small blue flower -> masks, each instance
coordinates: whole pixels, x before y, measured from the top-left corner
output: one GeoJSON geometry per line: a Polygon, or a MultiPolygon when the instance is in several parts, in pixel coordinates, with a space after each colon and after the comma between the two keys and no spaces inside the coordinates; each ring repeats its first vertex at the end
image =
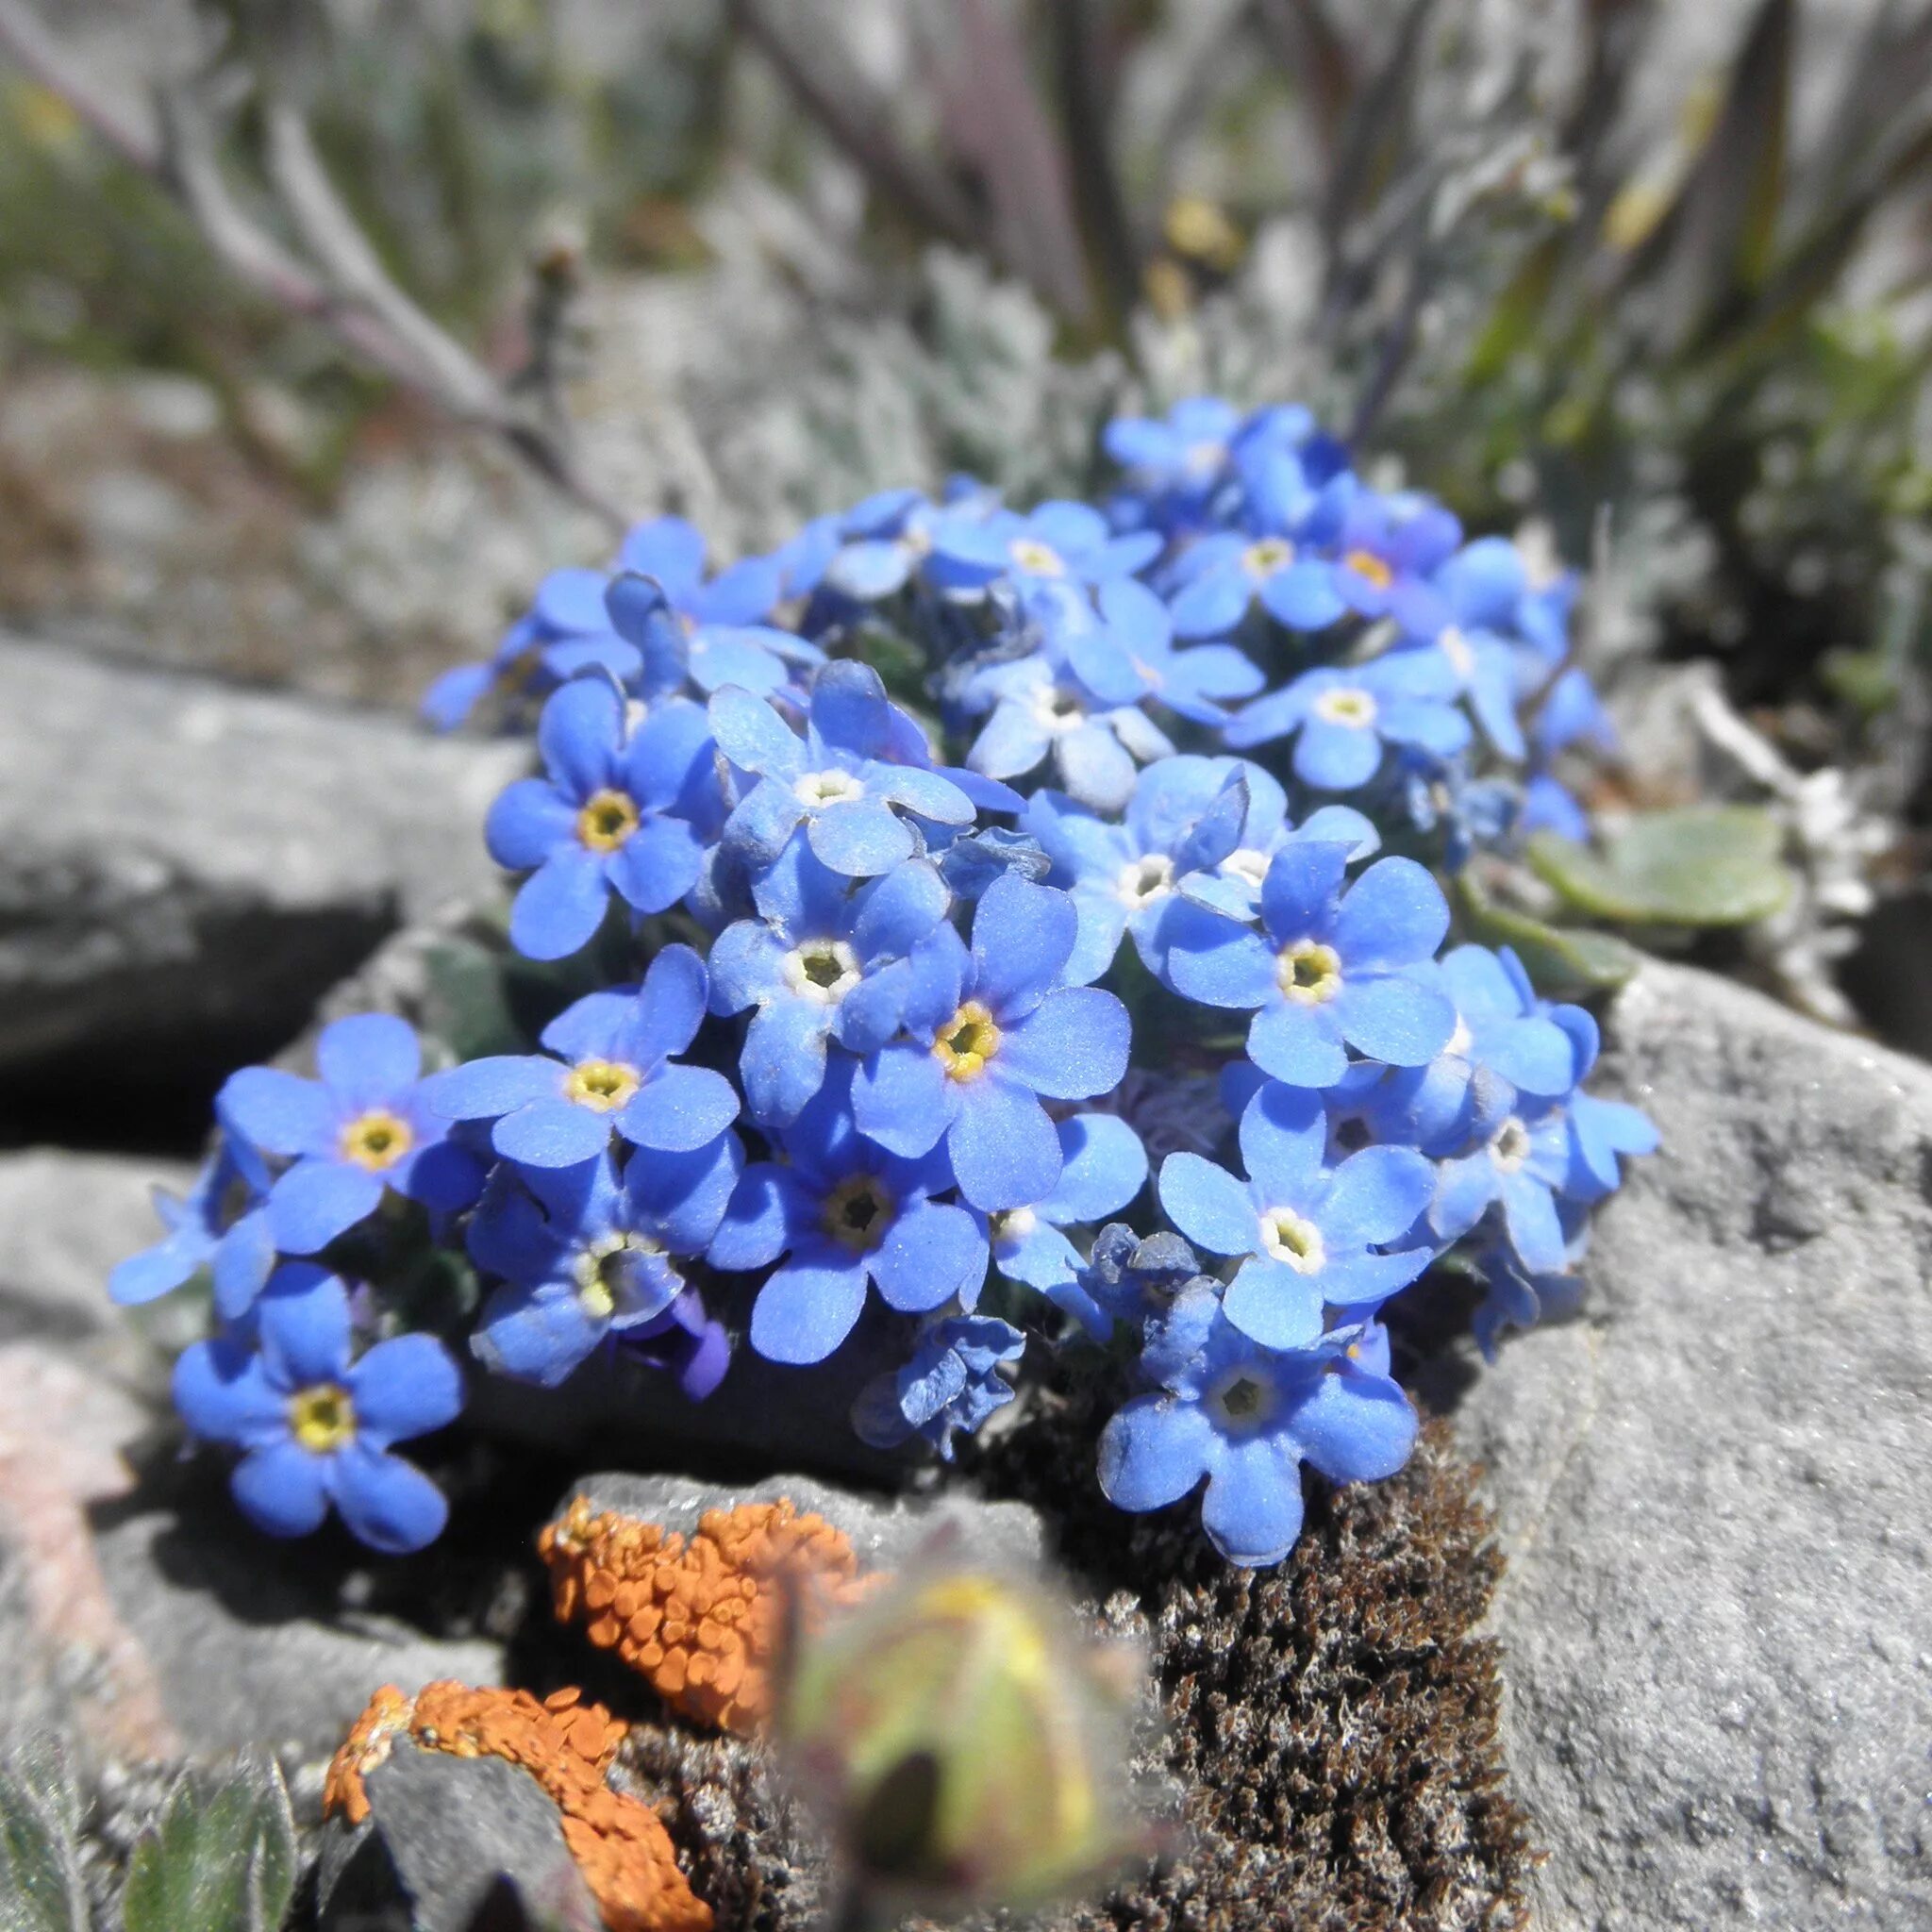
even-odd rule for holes
{"type": "Polygon", "coordinates": [[[1404,1466],[1413,1446],[1418,1423],[1402,1390],[1389,1377],[1387,1338],[1377,1327],[1339,1330],[1310,1349],[1285,1354],[1261,1348],[1226,1320],[1210,1291],[1184,1292],[1153,1340],[1143,1362],[1163,1389],[1132,1398],[1108,1423],[1099,1443],[1099,1480],[1104,1492],[1117,1507],[1137,1513],[1175,1504],[1206,1479],[1202,1524],[1220,1554],[1242,1567],[1266,1567],[1283,1559],[1299,1536],[1304,1511],[1300,1465],[1305,1461],[1337,1483],[1386,1478],[1404,1466]]]}
{"type": "Polygon", "coordinates": [[[710,1144],[738,1116],[738,1097],[724,1074],[673,1059],[688,1048],[704,1018],[709,983],[704,963],[689,946],[672,944],[658,953],[639,988],[622,988],[587,994],[552,1022],[541,1037],[548,1056],[485,1057],[431,1076],[423,1089],[429,1107],[451,1121],[491,1120],[491,1144],[501,1157],[523,1165],[549,1168],[572,1167],[607,1151],[613,1129],[629,1142],[664,1152],[682,1153],[710,1144]]]}
{"type": "Polygon", "coordinates": [[[930,551],[933,524],[941,513],[922,492],[907,488],[877,492],[853,508],[840,522],[841,544],[825,568],[824,580],[828,588],[860,604],[876,603],[895,594],[909,582],[930,551]]]}
{"type": "Polygon", "coordinates": [[[1656,1152],[1661,1141],[1656,1125],[1641,1110],[1626,1103],[1607,1100],[1583,1091],[1582,1084],[1595,1066],[1602,1041],[1597,1023],[1588,1010],[1577,1006],[1539,1003],[1539,1008],[1567,1035],[1573,1048],[1574,1088],[1568,1099],[1571,1162],[1563,1191],[1567,1198],[1587,1203],[1603,1198],[1622,1186],[1620,1157],[1641,1157],[1656,1152]]]}
{"type": "Polygon", "coordinates": [[[1457,1028],[1441,1053],[1424,1066],[1391,1070],[1377,1075],[1363,1110],[1378,1139],[1410,1143],[1428,1155],[1460,1154],[1473,1135],[1488,1136],[1501,1117],[1515,1109],[1521,1095],[1546,1101],[1563,1097],[1574,1084],[1573,1043],[1562,1024],[1538,999],[1514,952],[1506,947],[1496,953],[1474,944],[1454,948],[1439,963],[1439,982],[1457,1007],[1457,1028]]]}
{"type": "Polygon", "coordinates": [[[762,625],[784,592],[784,571],[776,558],[749,557],[705,579],[706,542],[702,534],[684,518],[662,516],[634,526],[624,539],[617,564],[620,570],[650,578],[659,585],[675,609],[694,627],[708,625],[741,626],[762,625]]]}
{"type": "Polygon", "coordinates": [[[1126,1071],[1130,1029],[1126,1010],[1110,992],[1064,985],[1063,973],[1076,938],[1078,917],[1067,894],[1007,874],[989,888],[975,909],[971,955],[949,927],[941,926],[913,954],[913,983],[904,1013],[908,1037],[867,1058],[853,1094],[859,1129],[893,1153],[918,1157],[944,1139],[962,1194],[986,1211],[1029,1205],[1058,1182],[1062,1148],[1041,1099],[1077,1100],[1108,1093],[1126,1071]]]}
{"type": "Polygon", "coordinates": [[[1091,984],[1111,966],[1124,932],[1131,932],[1141,959],[1158,977],[1166,974],[1166,924],[1178,904],[1179,881],[1217,868],[1236,848],[1249,809],[1246,774],[1239,761],[1183,755],[1159,760],[1140,774],[1123,823],[1106,821],[1058,792],[1041,790],[1029,800],[1021,824],[1054,861],[1049,883],[1070,891],[1079,918],[1078,938],[1065,975],[1072,984],[1091,984]]]}
{"type": "Polygon", "coordinates": [[[751,888],[759,917],[736,922],[720,934],[711,951],[711,1008],[722,1015],[754,1008],[739,1066],[751,1116],[761,1124],[788,1124],[820,1090],[831,1040],[858,1056],[879,1049],[898,1031],[911,979],[906,958],[946,916],[952,897],[933,864],[912,858],[860,885],[823,864],[804,835],[796,834],[751,888]]]}
{"type": "Polygon", "coordinates": [[[1453,1241],[1474,1229],[1491,1207],[1499,1208],[1507,1239],[1523,1268],[1532,1274],[1562,1270],[1567,1246],[1557,1200],[1570,1174],[1571,1151],[1567,1113],[1563,1107],[1546,1102],[1526,1105],[1483,1125],[1489,1130],[1474,1150],[1441,1161],[1428,1224],[1441,1241],[1453,1241]]]}
{"type": "Polygon", "coordinates": [[[178,1358],[174,1373],[175,1404],[194,1435],[239,1445],[246,1452],[232,1473],[231,1489],[241,1507],[264,1532],[282,1537],[303,1536],[320,1527],[332,1502],[358,1540],[379,1551],[394,1555],[422,1548],[440,1535],[448,1515],[444,1497],[418,1469],[389,1453],[392,1444],[431,1432],[452,1422],[462,1407],[462,1376],[442,1345],[425,1334],[406,1335],[376,1343],[352,1361],[350,1307],[344,1283],[317,1265],[297,1262],[279,1267],[255,1306],[255,1346],[231,1336],[193,1344],[178,1358]]]}
{"type": "Polygon", "coordinates": [[[1203,507],[1227,470],[1232,441],[1241,425],[1240,411],[1220,397],[1196,397],[1176,402],[1164,419],[1117,417],[1103,430],[1102,444],[1107,455],[1126,473],[1126,489],[1146,496],[1167,515],[1203,507]]]}
{"type": "Polygon", "coordinates": [[[553,694],[539,720],[538,741],[548,776],[516,781],[493,803],[485,826],[491,858],[509,870],[531,873],[517,893],[510,918],[511,943],[527,958],[555,960],[577,951],[597,932],[613,891],[638,913],[664,912],[697,885],[705,852],[700,828],[717,816],[716,786],[706,713],[689,701],[672,700],[652,710],[631,730],[623,696],[603,679],[579,679],[553,694]]]}
{"type": "Polygon", "coordinates": [[[1428,648],[1394,651],[1356,668],[1321,667],[1303,673],[1288,685],[1245,706],[1224,730],[1226,743],[1243,749],[1294,734],[1293,770],[1305,784],[1326,791],[1351,791],[1369,783],[1380,767],[1385,744],[1418,748],[1443,758],[1467,746],[1472,735],[1469,719],[1454,703],[1459,678],[1446,656],[1428,648]]]}
{"type": "Polygon", "coordinates": [[[539,699],[571,678],[594,670],[625,684],[639,676],[641,667],[636,647],[616,633],[606,607],[606,579],[602,572],[574,567],[550,573],[540,584],[530,610],[507,631],[490,661],[456,667],[434,681],[422,701],[422,714],[434,728],[448,730],[464,722],[489,692],[539,699]]]}
{"type": "Polygon", "coordinates": [[[1185,650],[1174,649],[1175,625],[1165,603],[1146,586],[1132,578],[1117,578],[1100,586],[1094,596],[1103,624],[1102,640],[1124,657],[1125,669],[1139,683],[1133,697],[1157,702],[1193,723],[1217,725],[1227,723],[1226,702],[1252,697],[1266,681],[1258,666],[1230,643],[1208,643],[1185,650]]]}
{"type": "Polygon", "coordinates": [[[608,1336],[649,1329],[687,1287],[677,1260],[701,1256],[716,1233],[744,1164],[737,1135],[727,1132],[691,1153],[635,1152],[621,1169],[609,1154],[571,1169],[499,1169],[469,1230],[469,1252],[480,1267],[503,1282],[486,1300],[473,1347],[487,1368],[550,1387],[562,1381],[608,1336]]]}
{"type": "Polygon", "coordinates": [[[761,1269],[786,1256],[760,1287],[751,1313],[750,1340],[759,1356],[787,1364],[818,1363],[839,1348],[858,1322],[871,1283],[888,1306],[903,1313],[924,1315],[957,1297],[969,1309],[976,1299],[987,1266],[987,1236],[967,1209],[931,1198],[953,1189],[954,1177],[941,1149],[911,1159],[894,1156],[861,1137],[850,1110],[851,1062],[843,1060],[776,1145],[782,1159],[748,1166],[708,1252],[712,1266],[735,1273],[761,1269]]]}
{"type": "Polygon", "coordinates": [[[334,1021],[321,1034],[315,1050],[319,1079],[307,1079],[272,1067],[245,1068],[230,1077],[219,1094],[218,1109],[235,1131],[267,1154],[293,1160],[270,1189],[267,1214],[275,1246],[287,1255],[311,1256],[375,1211],[388,1189],[441,1212],[458,1211],[474,1202],[483,1183],[483,1166],[468,1150],[449,1141],[449,1124],[425,1105],[420,1085],[421,1047],[408,1024],[387,1014],[363,1014],[334,1021]]]}
{"type": "Polygon", "coordinates": [[[1164,1229],[1143,1239],[1129,1225],[1116,1221],[1098,1230],[1074,1285],[1101,1317],[1091,1327],[1104,1341],[1113,1320],[1123,1321],[1143,1328],[1165,1318],[1176,1297],[1195,1282],[1218,1296],[1221,1284],[1202,1272],[1197,1256],[1181,1236],[1164,1229]]]}
{"type": "Polygon", "coordinates": [[[862,1441],[880,1449],[897,1448],[916,1433],[928,1441],[943,1459],[952,1461],[954,1432],[974,1433],[992,1412],[1013,1399],[1013,1387],[998,1373],[1003,1364],[1019,1360],[1026,1342],[1022,1331],[1000,1320],[968,1316],[942,1318],[926,1327],[910,1360],[901,1369],[876,1378],[862,1391],[853,1409],[853,1426],[862,1441]]]}
{"type": "Polygon", "coordinates": [[[1393,1254],[1376,1252],[1407,1238],[1430,1204],[1436,1180],[1433,1165],[1410,1148],[1366,1146],[1331,1168],[1327,1164],[1328,1119],[1320,1096],[1272,1083],[1254,1095],[1241,1115],[1239,1136],[1247,1182],[1190,1152],[1172,1154],[1161,1167],[1158,1189],[1167,1216],[1197,1249],[1242,1260],[1224,1297],[1227,1319],[1254,1341],[1276,1350],[1307,1347],[1324,1332],[1324,1307],[1368,1311],[1420,1275],[1433,1256],[1427,1247],[1393,1254]]]}
{"type": "Polygon", "coordinates": [[[1334,587],[1334,567],[1320,556],[1307,553],[1286,535],[1249,536],[1228,530],[1206,536],[1190,547],[1174,568],[1171,607],[1174,634],[1185,639],[1223,639],[1241,626],[1257,602],[1278,623],[1297,631],[1319,630],[1340,618],[1347,608],[1334,587]]]}
{"type": "Polygon", "coordinates": [[[1124,1208],[1140,1193],[1149,1173],[1146,1153],[1134,1128],[1117,1115],[1092,1112],[1074,1115],[1056,1124],[1063,1162],[1055,1186],[1032,1204],[989,1215],[988,1232],[993,1261],[1002,1274],[1051,1297],[1093,1328],[1085,1293],[1067,1297],[1064,1291],[1076,1281],[1086,1264],[1063,1231],[1069,1225],[1098,1224],[1124,1208]]]}
{"type": "Polygon", "coordinates": [[[215,1309],[225,1322],[239,1320],[264,1287],[276,1257],[266,1205],[273,1179],[266,1162],[245,1138],[225,1123],[216,1149],[183,1200],[156,1190],[155,1207],[168,1232],[159,1242],[119,1262],[108,1278],[108,1294],[123,1306],[143,1304],[182,1286],[203,1268],[210,1272],[215,1309]]]}
{"type": "Polygon", "coordinates": [[[812,689],[807,734],[802,740],[768,704],[742,691],[726,689],[710,700],[711,725],[720,750],[733,764],[759,779],[734,811],[724,837],[754,863],[771,863],[801,824],[818,858],[833,871],[854,878],[877,875],[916,854],[921,842],[902,813],[941,825],[971,825],[976,815],[974,800],[950,777],[924,764],[906,761],[906,740],[876,672],[859,662],[841,661],[824,667],[812,689]]]}
{"type": "Polygon", "coordinates": [[[1457,1024],[1453,1002],[1411,969],[1431,960],[1447,928],[1449,912],[1439,885],[1421,866],[1404,857],[1378,859],[1343,893],[1348,847],[1291,840],[1275,854],[1263,883],[1260,908],[1266,937],[1188,901],[1169,925],[1169,980],[1183,995],[1218,1008],[1257,1008],[1249,1035],[1248,1053],[1264,1071],[1293,1087],[1332,1087],[1347,1070],[1347,1047],[1391,1066],[1424,1066],[1446,1046],[1457,1024]]]}
{"type": "Polygon", "coordinates": [[[1160,552],[1163,541],[1152,531],[1115,536],[1099,511],[1085,504],[1063,500],[1045,502],[1024,516],[1005,509],[989,516],[950,511],[934,520],[924,575],[937,588],[951,591],[977,591],[1003,575],[1020,584],[1071,580],[1096,583],[1135,573],[1160,552]]]}
{"type": "Polygon", "coordinates": [[[800,672],[822,663],[824,654],[808,641],[770,625],[701,623],[676,605],[657,578],[625,571],[611,580],[603,595],[610,625],[629,654],[629,661],[605,665],[626,691],[651,704],[691,689],[707,694],[732,684],[763,695],[795,697],[800,672]]]}
{"type": "Polygon", "coordinates": [[[1349,608],[1363,618],[1391,617],[1406,635],[1424,642],[1433,639],[1448,620],[1448,608],[1431,577],[1461,547],[1462,528],[1453,514],[1437,503],[1409,494],[1386,495],[1359,487],[1349,498],[1334,541],[1333,582],[1337,593],[1349,608]]]}

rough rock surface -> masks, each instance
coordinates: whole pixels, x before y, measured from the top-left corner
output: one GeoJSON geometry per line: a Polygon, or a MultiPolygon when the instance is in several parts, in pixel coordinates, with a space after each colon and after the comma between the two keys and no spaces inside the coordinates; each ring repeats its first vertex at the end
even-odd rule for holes
{"type": "Polygon", "coordinates": [[[34,1084],[58,1072],[64,1087],[111,1062],[125,1088],[156,1084],[181,1067],[276,1045],[299,1027],[316,998],[406,917],[493,891],[497,877],[478,832],[489,801],[528,758],[520,745],[430,740],[408,722],[100,662],[0,637],[0,1067],[34,1084]]]}
{"type": "MultiPolygon", "coordinates": [[[[371,1927],[412,1923],[416,1932],[468,1932],[505,1874],[538,1923],[593,1927],[601,1922],[566,1844],[556,1806],[527,1771],[497,1758],[461,1757],[424,1750],[403,1740],[362,1780],[371,1805],[371,1819],[354,1834],[336,1826],[326,1834],[318,1882],[318,1920],[325,1932],[366,1932],[371,1927]],[[413,1911],[390,1913],[406,1900],[413,1911]]],[[[508,1913],[499,1923],[525,1923],[508,1913]]]]}
{"type": "Polygon", "coordinates": [[[1932,1508],[1925,1472],[1932,1467],[1932,1069],[1820,1028],[1725,982],[1681,969],[1647,966],[1614,1008],[1602,1083],[1649,1108],[1665,1141],[1600,1217],[1582,1319],[1513,1339],[1462,1398],[1457,1425],[1465,1447],[1487,1466],[1507,1563],[1491,1622],[1506,1647],[1506,1753],[1549,1858],[1537,1882],[1540,1924],[1553,1932],[1722,1926],[1906,1928],[1932,1922],[1932,1508]]]}

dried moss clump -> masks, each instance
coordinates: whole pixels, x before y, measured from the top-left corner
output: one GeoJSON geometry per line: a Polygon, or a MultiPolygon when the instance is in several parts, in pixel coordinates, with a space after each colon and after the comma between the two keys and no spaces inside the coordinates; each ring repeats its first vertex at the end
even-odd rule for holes
{"type": "Polygon", "coordinates": [[[1046,1920],[1053,1932],[1249,1932],[1280,1925],[1303,1932],[1487,1932],[1527,1924],[1525,1885],[1534,1862],[1526,1816],[1507,1793],[1497,1732],[1500,1688],[1495,1643],[1474,1636],[1503,1566],[1445,1423],[1429,1424],[1407,1471],[1389,1482],[1337,1491],[1311,1482],[1305,1530],[1292,1557],[1274,1573],[1231,1571],[1202,1542],[1191,1506],[1144,1519],[1069,1507],[1066,1474],[1092,1429],[1070,1409],[991,1448],[981,1472],[989,1486],[1036,1503],[1062,1528],[1061,1561],[1118,1616],[1125,1591],[1145,1615],[1169,1722],[1165,1768],[1183,1784],[1183,1847],[1165,1871],[1046,1920]]]}

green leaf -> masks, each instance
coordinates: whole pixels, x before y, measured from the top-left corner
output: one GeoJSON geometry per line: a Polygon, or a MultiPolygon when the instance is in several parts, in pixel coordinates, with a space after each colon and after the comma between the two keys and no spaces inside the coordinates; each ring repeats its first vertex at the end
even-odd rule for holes
{"type": "Polygon", "coordinates": [[[23,1766],[0,1773],[0,1924],[8,1932],[89,1932],[88,1907],[71,1831],[72,1790],[62,1767],[58,1786],[39,1776],[35,1768],[23,1766]]]}
{"type": "Polygon", "coordinates": [[[137,1843],[131,1856],[124,1904],[125,1932],[275,1932],[287,1912],[296,1874],[294,1833],[286,1792],[275,1766],[242,1762],[233,1776],[218,1784],[188,1774],[175,1785],[157,1825],[137,1843]]]}
{"type": "Polygon", "coordinates": [[[1604,841],[1603,854],[1548,832],[1534,834],[1525,848],[1530,865],[1570,906],[1592,917],[1625,924],[1707,927],[1751,924],[1775,912],[1787,902],[1791,878],[1779,858],[1783,833],[1768,813],[1744,806],[1698,806],[1641,814],[1604,841]]]}
{"type": "Polygon", "coordinates": [[[1611,991],[1629,981],[1642,961],[1641,952],[1614,935],[1587,928],[1554,926],[1519,910],[1495,905],[1465,870],[1453,883],[1459,925],[1469,938],[1491,947],[1508,945],[1515,951],[1534,984],[1546,996],[1584,995],[1611,991]]]}

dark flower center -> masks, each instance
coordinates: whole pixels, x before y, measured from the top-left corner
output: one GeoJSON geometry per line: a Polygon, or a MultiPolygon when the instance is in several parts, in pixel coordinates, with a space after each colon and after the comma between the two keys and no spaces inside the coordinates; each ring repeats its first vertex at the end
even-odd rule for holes
{"type": "Polygon", "coordinates": [[[620,848],[639,828],[641,817],[635,802],[625,792],[608,789],[595,792],[579,810],[575,828],[580,842],[591,851],[607,852],[620,848]]]}
{"type": "Polygon", "coordinates": [[[866,1252],[877,1246],[884,1237],[893,1208],[892,1199],[875,1175],[860,1174],[849,1177],[826,1195],[824,1210],[824,1224],[830,1237],[854,1252],[866,1252]]]}

